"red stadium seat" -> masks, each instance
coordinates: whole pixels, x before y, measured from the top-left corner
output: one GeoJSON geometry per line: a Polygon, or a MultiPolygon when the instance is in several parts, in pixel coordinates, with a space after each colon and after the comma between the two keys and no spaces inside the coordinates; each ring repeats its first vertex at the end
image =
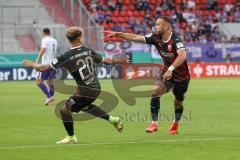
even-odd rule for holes
{"type": "Polygon", "coordinates": [[[210,15],[210,11],[206,10],[204,11],[203,12],[203,16],[209,16],[210,15]]]}
{"type": "Polygon", "coordinates": [[[181,0],[175,0],[175,3],[179,5],[181,2],[181,0]]]}
{"type": "Polygon", "coordinates": [[[131,33],[133,32],[133,30],[129,28],[130,29],[126,29],[126,32],[131,33]]]}
{"type": "Polygon", "coordinates": [[[133,13],[133,16],[139,16],[139,12],[135,10],[133,13]]]}
{"type": "Polygon", "coordinates": [[[122,22],[126,22],[125,21],[124,17],[120,16],[121,17],[117,17],[117,22],[124,23],[122,22]]]}
{"type": "Polygon", "coordinates": [[[123,17],[127,16],[127,11],[120,11],[120,16],[124,16],[123,17]]]}
{"type": "Polygon", "coordinates": [[[210,10],[210,15],[213,16],[215,16],[216,12],[217,11],[212,10],[211,12],[210,10]]]}
{"type": "Polygon", "coordinates": [[[113,23],[109,23],[108,25],[110,29],[111,28],[112,29],[114,25],[113,23]]]}
{"type": "Polygon", "coordinates": [[[144,11],[140,11],[139,14],[139,15],[144,17],[145,16],[145,12],[144,11]]]}
{"type": "Polygon", "coordinates": [[[135,18],[138,20],[141,21],[145,20],[144,19],[144,17],[140,16],[135,18]]]}
{"type": "Polygon", "coordinates": [[[129,10],[128,12],[127,10],[127,16],[131,17],[132,15],[133,17],[133,12],[129,10]]]}
{"type": "Polygon", "coordinates": [[[112,21],[115,22],[119,21],[118,20],[118,17],[114,17],[116,16],[112,17],[112,21]]]}
{"type": "Polygon", "coordinates": [[[131,0],[123,0],[123,4],[128,5],[129,5],[131,0]]]}
{"type": "Polygon", "coordinates": [[[151,0],[148,2],[152,5],[157,5],[161,3],[161,0],[151,0]]]}
{"type": "Polygon", "coordinates": [[[125,22],[127,22],[128,23],[131,16],[125,16],[127,17],[123,17],[125,18],[125,22]]]}
{"type": "Polygon", "coordinates": [[[219,0],[219,4],[223,4],[223,5],[227,3],[228,3],[229,0],[219,0]]]}
{"type": "Polygon", "coordinates": [[[115,17],[119,16],[119,12],[118,11],[114,11],[113,14],[113,16],[117,16],[115,17]]]}
{"type": "Polygon", "coordinates": [[[123,27],[128,28],[128,23],[122,23],[122,25],[123,27]]]}
{"type": "Polygon", "coordinates": [[[135,6],[133,5],[129,5],[128,8],[128,10],[133,11],[135,10],[135,6]]]}
{"type": "Polygon", "coordinates": [[[198,5],[202,3],[201,0],[195,0],[196,5],[198,5]]]}

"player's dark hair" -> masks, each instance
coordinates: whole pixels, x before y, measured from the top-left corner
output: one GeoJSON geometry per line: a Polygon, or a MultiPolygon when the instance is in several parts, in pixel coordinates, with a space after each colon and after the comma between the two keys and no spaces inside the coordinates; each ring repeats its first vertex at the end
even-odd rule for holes
{"type": "Polygon", "coordinates": [[[44,28],[43,31],[44,34],[50,35],[50,29],[48,28],[44,28]]]}
{"type": "Polygon", "coordinates": [[[172,24],[172,19],[170,17],[166,16],[162,16],[158,18],[161,19],[170,24],[171,26],[172,24]]]}
{"type": "Polygon", "coordinates": [[[79,27],[71,27],[69,28],[68,28],[66,32],[66,36],[70,42],[74,42],[76,40],[80,37],[82,36],[82,29],[79,27]]]}

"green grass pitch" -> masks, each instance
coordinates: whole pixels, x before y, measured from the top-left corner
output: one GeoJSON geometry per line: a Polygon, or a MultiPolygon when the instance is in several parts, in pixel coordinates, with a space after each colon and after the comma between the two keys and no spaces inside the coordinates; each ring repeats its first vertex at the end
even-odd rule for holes
{"type": "MultiPolygon", "coordinates": [[[[192,79],[186,99],[185,104],[185,118],[181,123],[179,135],[173,136],[168,136],[168,130],[172,120],[162,117],[159,124],[159,131],[154,134],[146,134],[144,130],[149,123],[149,107],[149,98],[138,98],[136,106],[130,107],[120,99],[118,107],[110,114],[122,116],[124,120],[124,132],[120,134],[106,121],[99,119],[75,123],[75,132],[78,138],[79,143],[72,145],[57,145],[54,143],[62,138],[66,135],[61,122],[54,114],[54,106],[48,107],[43,107],[44,96],[36,86],[34,81],[14,82],[0,82],[0,160],[107,160],[173,160],[177,159],[182,160],[193,160],[197,159],[212,160],[239,160],[240,150],[240,82],[239,78],[234,78],[230,79],[192,79]]],[[[168,94],[161,98],[161,112],[170,116],[173,111],[171,94],[168,94]]],[[[101,80],[102,90],[108,91],[116,94],[113,88],[110,80],[101,80]]],[[[69,95],[56,93],[56,100],[57,102],[67,98],[69,95]]],[[[153,86],[145,86],[140,89],[151,89],[153,86]]]]}

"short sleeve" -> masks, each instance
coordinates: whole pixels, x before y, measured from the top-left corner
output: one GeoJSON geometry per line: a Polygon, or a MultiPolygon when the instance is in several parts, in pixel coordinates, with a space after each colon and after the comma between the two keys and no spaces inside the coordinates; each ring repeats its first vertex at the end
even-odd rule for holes
{"type": "Polygon", "coordinates": [[[63,65],[65,64],[67,60],[65,54],[64,54],[62,55],[61,55],[53,59],[50,63],[50,64],[53,69],[57,69],[65,66],[63,65]]]}
{"type": "Polygon", "coordinates": [[[185,49],[185,47],[181,39],[177,36],[174,40],[174,45],[176,49],[176,51],[177,51],[181,49],[185,49]]]}
{"type": "Polygon", "coordinates": [[[94,62],[99,63],[101,63],[103,59],[103,57],[98,53],[92,50],[92,54],[94,59],[94,62]]]}
{"type": "Polygon", "coordinates": [[[46,39],[42,39],[41,46],[41,48],[46,48],[47,46],[47,44],[46,39]]]}
{"type": "Polygon", "coordinates": [[[148,44],[154,44],[154,34],[152,33],[150,33],[144,36],[145,40],[145,43],[148,44]]]}

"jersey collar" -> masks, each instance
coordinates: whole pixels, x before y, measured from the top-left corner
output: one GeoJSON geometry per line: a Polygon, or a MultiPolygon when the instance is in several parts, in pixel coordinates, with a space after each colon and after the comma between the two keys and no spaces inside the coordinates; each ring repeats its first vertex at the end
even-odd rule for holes
{"type": "Polygon", "coordinates": [[[172,36],[172,31],[168,39],[165,41],[163,39],[161,40],[165,43],[169,42],[169,40],[170,40],[172,36]]]}
{"type": "Polygon", "coordinates": [[[76,47],[70,48],[71,50],[74,49],[82,47],[82,45],[76,47]]]}

